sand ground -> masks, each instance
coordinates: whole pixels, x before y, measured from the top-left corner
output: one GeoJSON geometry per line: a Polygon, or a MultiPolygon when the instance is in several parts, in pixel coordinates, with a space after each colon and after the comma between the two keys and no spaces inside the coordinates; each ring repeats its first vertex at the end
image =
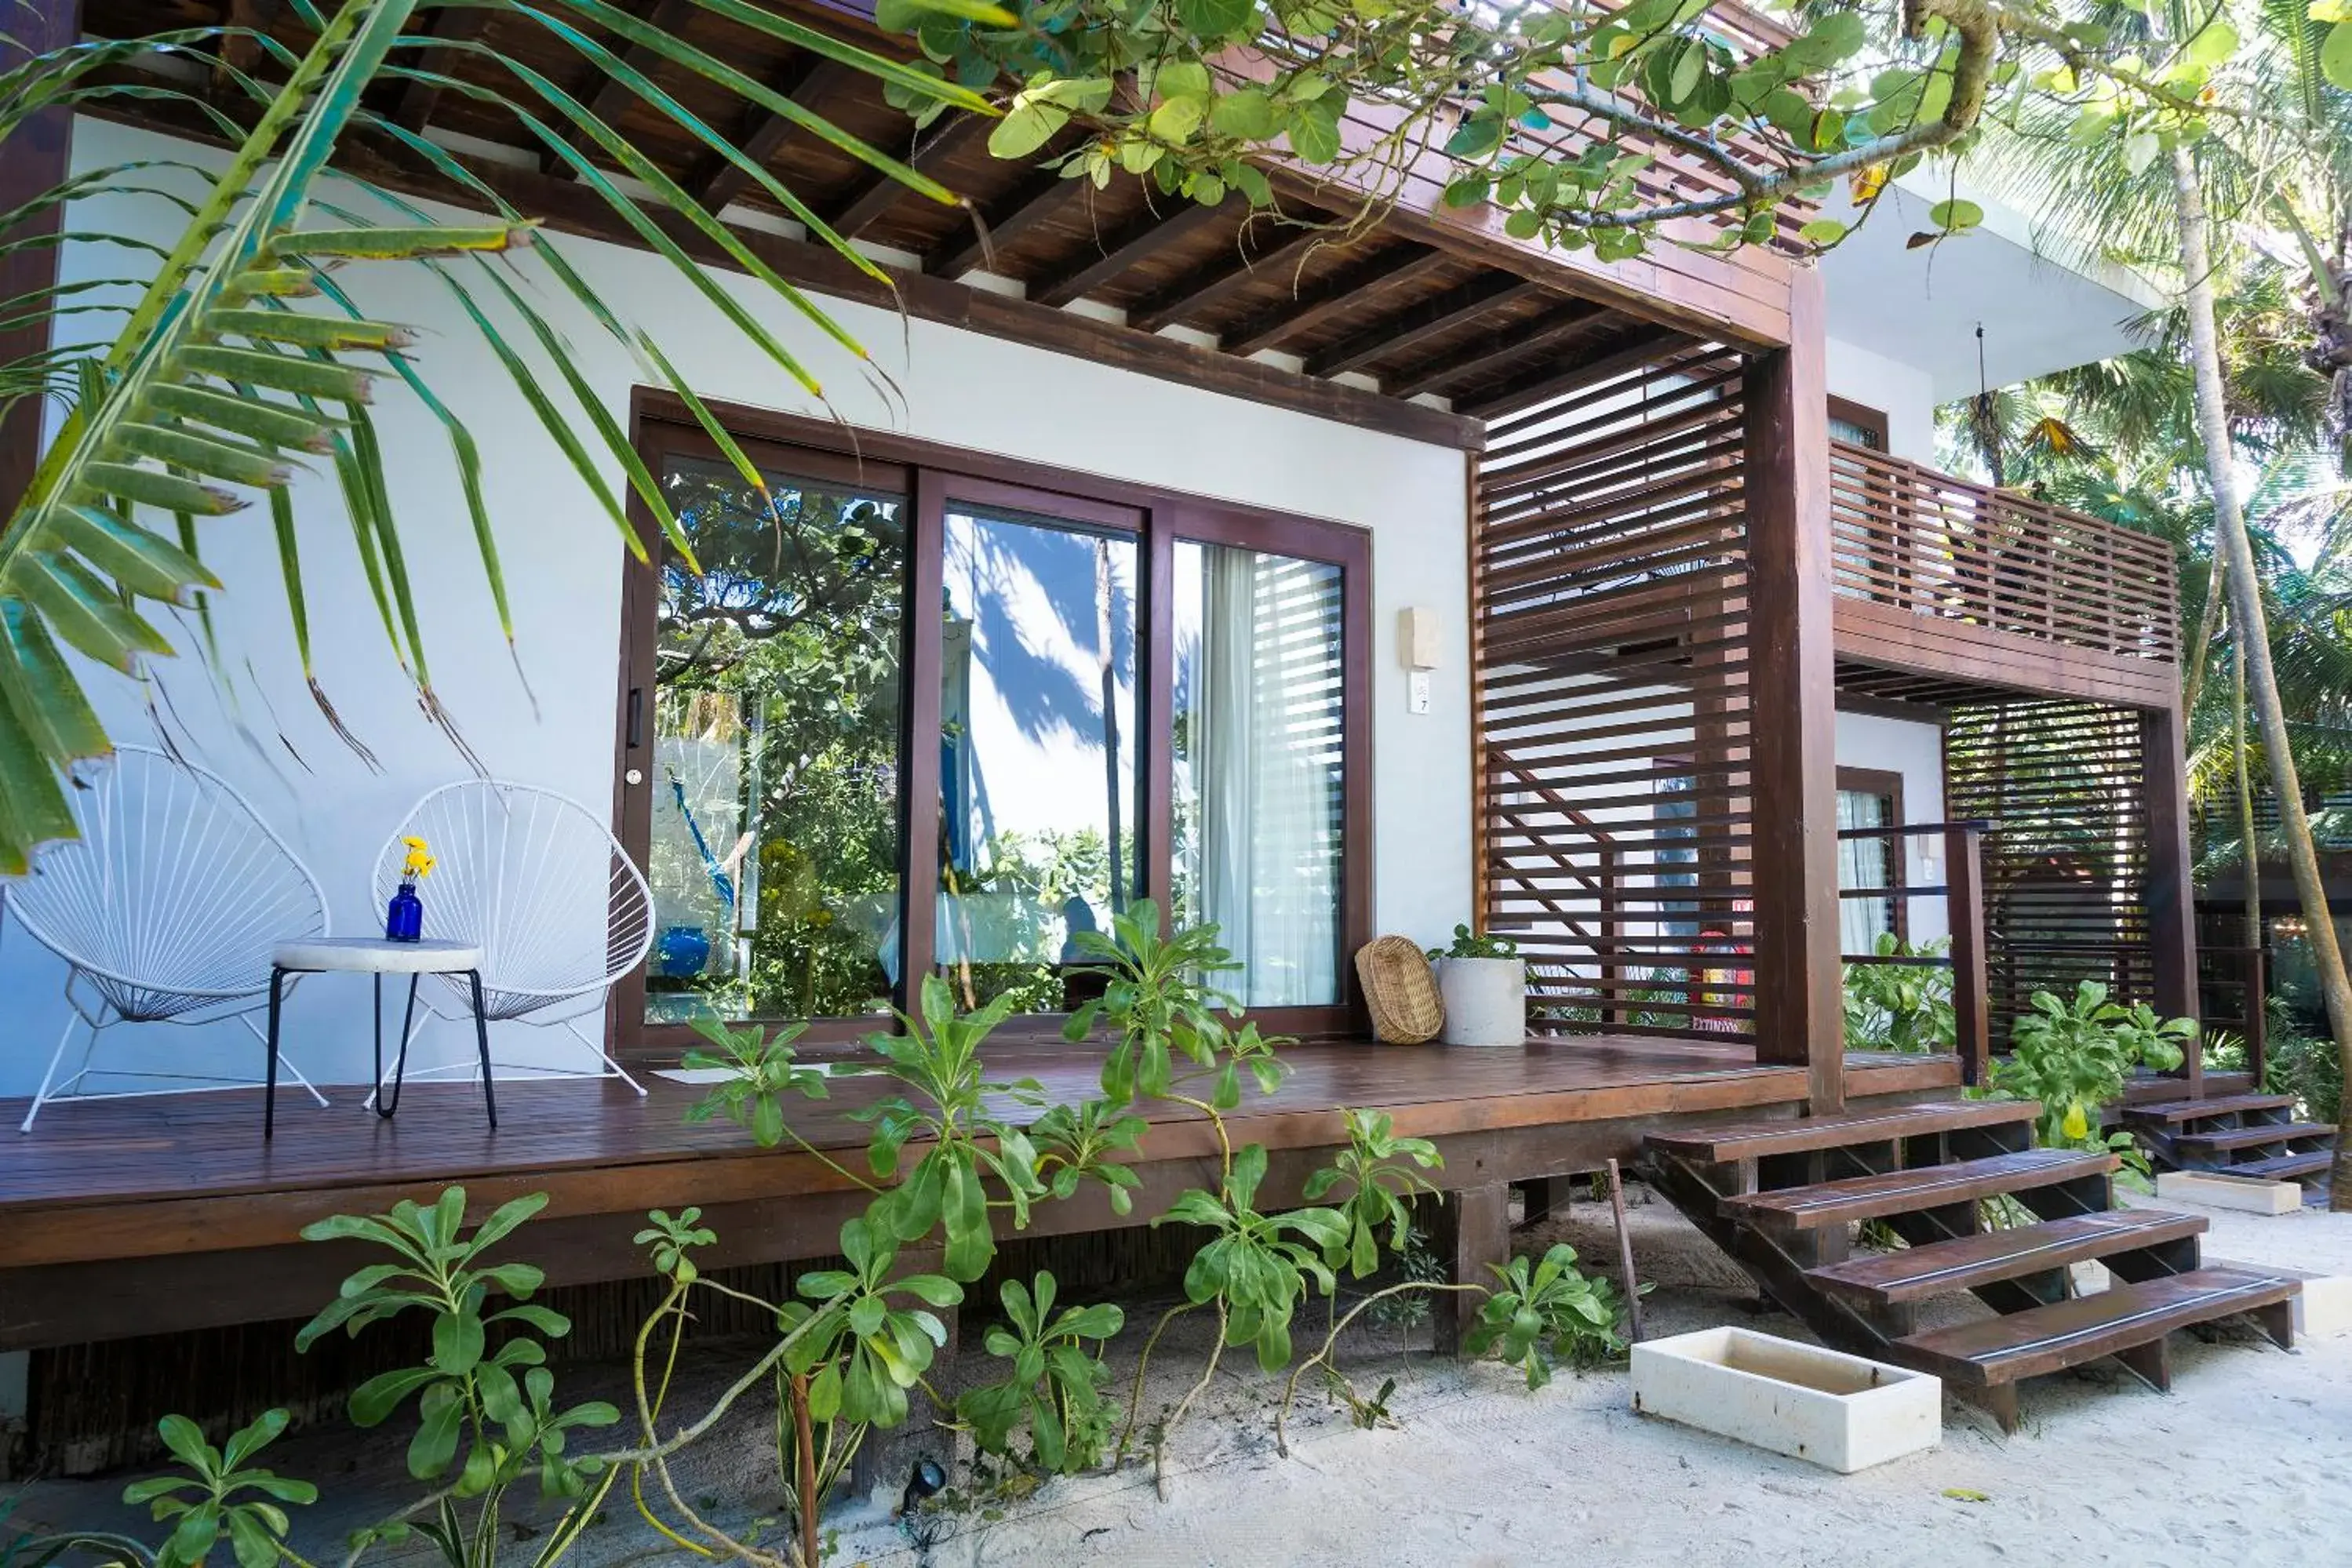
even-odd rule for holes
{"type": "MultiPolygon", "coordinates": [[[[835,1511],[839,1562],[887,1568],[1032,1568],[1095,1563],[1194,1568],[1327,1565],[1715,1564],[2303,1564],[2352,1563],[2352,1336],[2303,1341],[2291,1354],[2234,1330],[2210,1343],[2175,1336],[2175,1392],[2158,1396],[2108,1363],[2028,1385],[2023,1431],[2006,1438],[1983,1416],[1948,1398],[1941,1448],[1847,1478],[1633,1413],[1623,1367],[1561,1376],[1535,1395],[1499,1366],[1461,1366],[1410,1346],[1424,1335],[1366,1333],[1344,1360],[1367,1393],[1392,1376],[1394,1427],[1360,1430],[1330,1399],[1303,1388],[1285,1458],[1272,1433],[1280,1385],[1260,1377],[1246,1356],[1230,1357],[1171,1445],[1163,1501],[1149,1460],[1109,1473],[1054,1481],[1024,1497],[974,1496],[909,1524],[862,1501],[835,1511]]],[[[1792,1319],[1759,1309],[1742,1276],[1664,1204],[1633,1188],[1633,1231],[1653,1335],[1732,1322],[1801,1338],[1792,1319]]],[[[320,1479],[331,1494],[298,1525],[298,1543],[327,1554],[343,1532],[408,1493],[396,1440],[361,1442],[341,1430],[297,1435],[270,1456],[280,1471],[320,1479]]],[[[739,1530],[774,1510],[776,1491],[764,1415],[746,1413],[698,1448],[680,1474],[689,1501],[739,1530]]],[[[2308,1210],[2275,1220],[2214,1211],[2207,1257],[2352,1275],[2352,1218],[2308,1210]]],[[[34,1486],[20,1501],[21,1520],[120,1528],[131,1522],[115,1479],[34,1486]]],[[[583,1540],[578,1568],[694,1560],[654,1536],[623,1500],[583,1540]]],[[[1519,1237],[1525,1249],[1566,1239],[1594,1265],[1615,1256],[1606,1207],[1583,1202],[1519,1237]]],[[[1144,1400],[1147,1418],[1179,1397],[1202,1364],[1197,1317],[1171,1331],[1144,1400]]],[[[680,1410],[733,1374],[716,1350],[682,1389],[680,1410]]],[[[1137,1301],[1113,1364],[1130,1370],[1153,1306],[1137,1301]]],[[[574,1369],[564,1377],[569,1398],[617,1380],[617,1369],[574,1369]]],[[[520,1532],[502,1561],[526,1568],[535,1548],[520,1532]]]]}

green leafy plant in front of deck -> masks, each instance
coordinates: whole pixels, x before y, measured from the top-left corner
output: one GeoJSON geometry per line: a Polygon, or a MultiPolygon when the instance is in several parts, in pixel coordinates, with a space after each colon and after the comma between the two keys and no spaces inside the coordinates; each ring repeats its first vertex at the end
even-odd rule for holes
{"type": "Polygon", "coordinates": [[[1078,1473],[1099,1465],[1110,1439],[1117,1412],[1103,1396],[1111,1373],[1101,1358],[1100,1344],[1118,1334],[1125,1322],[1122,1310],[1112,1303],[1067,1308],[1054,1313],[1058,1285],[1051,1272],[1039,1270],[1031,1285],[1007,1279],[999,1289],[1006,1322],[990,1329],[983,1341],[989,1354],[1013,1364],[1006,1378],[964,1391],[956,1399],[955,1412],[970,1427],[982,1452],[1012,1457],[1012,1435],[1025,1426],[1033,1467],[1046,1473],[1078,1473]]]}
{"type": "MultiPolygon", "coordinates": [[[[1948,1052],[1956,1049],[1957,1029],[1951,968],[1938,964],[1891,962],[1879,964],[1847,964],[1843,975],[1843,1039],[1847,1050],[1917,1053],[1948,1052]]],[[[1873,951],[1879,959],[1942,959],[1950,946],[1946,938],[1914,945],[1888,932],[1879,934],[1873,951]]]]}
{"type": "Polygon", "coordinates": [[[686,1049],[680,1065],[689,1071],[723,1072],[728,1075],[686,1113],[688,1123],[703,1123],[722,1115],[749,1130],[762,1147],[773,1147],[782,1141],[787,1127],[784,1097],[789,1092],[809,1098],[827,1097],[826,1074],[822,1069],[799,1062],[793,1043],[806,1031],[806,1023],[793,1022],[769,1029],[754,1023],[734,1028],[706,1012],[690,1019],[690,1027],[709,1046],[686,1049]]]}
{"type": "Polygon", "coordinates": [[[1279,1084],[1285,1069],[1274,1052],[1280,1040],[1262,1036],[1234,997],[1213,985],[1209,977],[1242,967],[1220,944],[1214,924],[1180,927],[1162,937],[1158,904],[1146,898],[1113,916],[1110,931],[1079,932],[1073,937],[1078,953],[1106,977],[1103,996],[1088,1000],[1067,1019],[1064,1035],[1073,1042],[1087,1040],[1099,1025],[1108,1025],[1113,1042],[1101,1073],[1104,1094],[1121,1108],[1139,1098],[1180,1098],[1176,1061],[1188,1060],[1199,1070],[1184,1082],[1208,1072],[1217,1079],[1209,1101],[1213,1110],[1228,1110],[1241,1103],[1240,1074],[1251,1072],[1262,1092],[1271,1093],[1279,1084]]]}
{"type": "Polygon", "coordinates": [[[1992,1061],[1985,1092],[1992,1097],[2037,1101],[2042,1106],[2036,1134],[2043,1145],[2101,1152],[2131,1150],[2128,1134],[2107,1135],[2101,1128],[2101,1112],[2121,1097],[2126,1075],[2137,1066],[2166,1071],[2178,1067],[2197,1041],[2198,1024],[2187,1017],[2162,1020],[2145,1001],[2126,1006],[2112,1001],[2106,986],[2084,979],[2068,999],[2039,990],[2031,998],[2031,1010],[2014,1021],[2011,1054],[1992,1061]]]}
{"type": "Polygon", "coordinates": [[[1337,1286],[1330,1260],[1342,1254],[1350,1229],[1347,1216],[1328,1207],[1306,1207],[1267,1216],[1253,1207],[1268,1166],[1265,1148],[1253,1144],[1235,1152],[1220,1193],[1187,1190],[1153,1224],[1180,1221],[1210,1231],[1212,1239],[1194,1255],[1184,1280],[1185,1293],[1192,1305],[1218,1307],[1224,1346],[1254,1345],[1261,1369],[1271,1372],[1286,1365],[1291,1354],[1290,1322],[1310,1281],[1329,1296],[1337,1286]]]}
{"type": "Polygon", "coordinates": [[[1307,1203],[1317,1203],[1344,1182],[1349,1194],[1339,1208],[1350,1226],[1345,1253],[1351,1277],[1361,1280],[1380,1268],[1381,1257],[1381,1232],[1389,1233],[1388,1249],[1402,1256],[1413,1239],[1412,1200],[1415,1195],[1437,1191],[1418,1171],[1442,1167],[1444,1160],[1433,1144],[1424,1139],[1397,1136],[1389,1113],[1349,1110],[1343,1113],[1349,1142],[1330,1165],[1309,1175],[1300,1195],[1307,1203]]]}
{"type": "Polygon", "coordinates": [[[1539,1389],[1551,1379],[1554,1364],[1591,1364],[1622,1353],[1623,1304],[1607,1279],[1578,1270],[1575,1249],[1562,1242],[1550,1247],[1540,1260],[1520,1256],[1494,1270],[1499,1283],[1480,1303],[1475,1322],[1464,1339],[1464,1352],[1475,1358],[1492,1352],[1505,1364],[1524,1369],[1528,1390],[1539,1389]]]}
{"type": "Polygon", "coordinates": [[[544,1343],[569,1334],[569,1318],[530,1300],[545,1280],[541,1268],[520,1260],[492,1260],[488,1255],[547,1204],[545,1194],[528,1195],[501,1205],[469,1232],[466,1228],[467,1194],[453,1186],[428,1206],[404,1199],[382,1216],[335,1216],[304,1228],[306,1240],[368,1242],[392,1254],[393,1260],[368,1265],[346,1278],[336,1298],[297,1333],[296,1348],[305,1350],[339,1328],[353,1338],[374,1324],[415,1312],[428,1318],[430,1352],[425,1364],[380,1373],[352,1390],[349,1416],[362,1429],[381,1426],[414,1400],[417,1423],[405,1454],[411,1475],[436,1487],[425,1502],[368,1532],[368,1539],[397,1543],[417,1534],[433,1543],[450,1568],[493,1568],[502,1542],[501,1501],[511,1486],[535,1474],[545,1496],[575,1500],[600,1495],[610,1481],[602,1461],[569,1452],[572,1434],[616,1424],[618,1409],[598,1400],[559,1410],[544,1343]],[[493,1310],[493,1295],[510,1303],[493,1310]]]}
{"type": "Polygon", "coordinates": [[[197,1568],[225,1539],[240,1568],[272,1568],[289,1552],[285,1542],[291,1522],[281,1504],[308,1505],[318,1500],[318,1489],[310,1482],[283,1477],[247,1462],[285,1431],[290,1418],[284,1409],[270,1409],[215,1448],[194,1422],[177,1415],[163,1416],[157,1428],[164,1446],[186,1469],[187,1474],[161,1476],[135,1482],[125,1489],[121,1500],[131,1506],[146,1506],[154,1521],[173,1523],[172,1532],[154,1554],[155,1568],[197,1568]]]}

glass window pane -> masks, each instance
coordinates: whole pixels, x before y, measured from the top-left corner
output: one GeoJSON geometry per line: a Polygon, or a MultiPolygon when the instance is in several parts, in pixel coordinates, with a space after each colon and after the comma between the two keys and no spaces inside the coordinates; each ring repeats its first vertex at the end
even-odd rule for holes
{"type": "MultiPolygon", "coordinates": [[[[1843,891],[1889,887],[1891,839],[1861,838],[1839,840],[1839,885],[1843,891]]],[[[1846,956],[1867,956],[1874,953],[1879,936],[1895,930],[1893,900],[1841,899],[1841,941],[1846,956]]],[[[1866,791],[1842,789],[1837,792],[1838,825],[1841,830],[1893,826],[1890,798],[1866,791]]]]}
{"type": "Polygon", "coordinates": [[[1135,852],[1140,750],[1135,720],[1137,543],[1129,536],[1081,531],[1052,521],[950,506],[944,521],[940,815],[936,962],[967,1008],[1013,991],[1021,1011],[1054,1013],[1076,1005],[1093,976],[1068,976],[1073,932],[1105,928],[1141,886],[1135,852]]]}
{"type": "Polygon", "coordinates": [[[656,904],[656,945],[648,966],[647,1020],[675,1022],[708,1007],[730,1019],[862,1015],[886,1007],[898,967],[901,859],[899,795],[900,672],[907,554],[902,497],[785,476],[768,476],[774,507],[727,465],[678,457],[661,476],[700,569],[666,548],[659,575],[649,873],[656,904]]]}
{"type": "Polygon", "coordinates": [[[1174,901],[1181,921],[1218,925],[1223,943],[1246,967],[1224,982],[1250,1006],[1327,1005],[1338,1001],[1344,802],[1342,730],[1342,573],[1337,566],[1222,546],[1179,541],[1173,559],[1175,685],[1173,707],[1174,901]]]}

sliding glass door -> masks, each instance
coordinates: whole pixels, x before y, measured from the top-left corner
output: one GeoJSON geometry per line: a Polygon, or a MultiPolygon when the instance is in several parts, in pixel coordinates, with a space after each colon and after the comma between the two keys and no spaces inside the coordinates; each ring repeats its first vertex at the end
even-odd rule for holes
{"type": "Polygon", "coordinates": [[[738,441],[760,484],[692,424],[641,417],[641,451],[681,524],[675,541],[640,519],[651,560],[627,576],[616,816],[654,888],[657,941],[645,975],[615,994],[620,1044],[674,1050],[692,1019],[810,1019],[812,1039],[856,1039],[934,974],[967,1009],[1010,998],[1013,1034],[1045,1035],[1103,983],[1084,961],[1082,939],[1148,899],[1176,922],[1213,925],[1244,967],[1224,981],[1270,1028],[1336,1033],[1351,1023],[1349,952],[1370,936],[1367,544],[1360,531],[1201,503],[776,416],[746,414],[738,441]]]}

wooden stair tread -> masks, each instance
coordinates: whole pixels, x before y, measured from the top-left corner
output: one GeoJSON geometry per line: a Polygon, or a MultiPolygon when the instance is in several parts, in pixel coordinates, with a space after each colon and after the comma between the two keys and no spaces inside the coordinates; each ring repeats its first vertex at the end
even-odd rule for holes
{"type": "Polygon", "coordinates": [[[2216,1173],[2273,1179],[2286,1179],[2326,1171],[2332,1166],[2334,1155],[2330,1148],[2294,1153],[2217,1167],[2216,1173]]]}
{"type": "Polygon", "coordinates": [[[1719,1204],[1725,1212],[1772,1228],[1809,1229],[1940,1207],[2111,1174],[2121,1166],[2119,1156],[2039,1148],[1983,1158],[1723,1197],[1719,1204]]]}
{"type": "Polygon", "coordinates": [[[2284,1301],[2300,1292],[2299,1281],[2246,1270],[2216,1267],[2137,1282],[2119,1282],[2107,1291],[2000,1317],[1917,1333],[1895,1342],[1906,1359],[1952,1381],[1979,1385],[2002,1384],[2080,1364],[2159,1339],[2175,1329],[2284,1301]]]}
{"type": "Polygon", "coordinates": [[[1965,1101],[1920,1103],[1822,1116],[1745,1123],[1652,1134],[1645,1142],[1650,1149],[1705,1164],[1834,1148],[1975,1128],[2032,1122],[2040,1113],[2033,1102],[1965,1101]]]}
{"type": "Polygon", "coordinates": [[[2300,1123],[2258,1124],[2242,1127],[2183,1133],[2175,1137],[2175,1145],[2183,1155],[2225,1151],[2274,1143],[2334,1136],[2336,1130],[2333,1124],[2300,1123]]]}
{"type": "Polygon", "coordinates": [[[2295,1095],[2244,1094],[2196,1100],[2187,1100],[2124,1105],[2121,1112],[2125,1120],[2177,1125],[2225,1114],[2283,1109],[2291,1110],[2296,1103],[2295,1095]]]}
{"type": "Polygon", "coordinates": [[[1806,1271],[1808,1279],[1832,1293],[1874,1304],[1906,1302],[2200,1235],[2210,1227],[2206,1218],[2156,1209],[2109,1210],[1962,1237],[1879,1254],[1863,1254],[1806,1271]]]}

